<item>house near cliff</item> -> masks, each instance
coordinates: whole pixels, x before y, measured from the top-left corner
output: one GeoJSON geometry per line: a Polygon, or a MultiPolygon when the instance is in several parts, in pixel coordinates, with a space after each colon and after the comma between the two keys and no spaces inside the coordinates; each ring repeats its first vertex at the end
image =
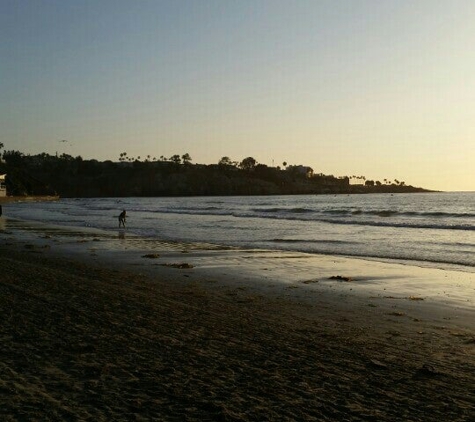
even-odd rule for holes
{"type": "Polygon", "coordinates": [[[4,175],[0,175],[0,197],[6,197],[7,195],[6,187],[5,182],[6,174],[2,174],[4,175]]]}
{"type": "Polygon", "coordinates": [[[313,177],[314,172],[312,168],[307,166],[299,165],[291,165],[286,168],[288,172],[309,178],[313,177]]]}

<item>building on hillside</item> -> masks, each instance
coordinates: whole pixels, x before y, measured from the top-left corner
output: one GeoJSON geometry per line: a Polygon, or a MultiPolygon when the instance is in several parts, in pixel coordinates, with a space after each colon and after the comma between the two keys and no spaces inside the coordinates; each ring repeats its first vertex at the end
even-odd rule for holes
{"type": "Polygon", "coordinates": [[[321,173],[314,175],[313,180],[322,190],[322,192],[344,192],[348,190],[349,186],[349,177],[335,177],[332,175],[325,175],[321,173]]]}
{"type": "Polygon", "coordinates": [[[4,175],[0,175],[0,197],[6,197],[7,195],[6,187],[5,182],[5,180],[6,174],[2,174],[4,175]]]}
{"type": "Polygon", "coordinates": [[[286,168],[286,171],[303,176],[309,178],[313,177],[314,172],[312,168],[307,166],[299,165],[291,165],[286,168]]]}

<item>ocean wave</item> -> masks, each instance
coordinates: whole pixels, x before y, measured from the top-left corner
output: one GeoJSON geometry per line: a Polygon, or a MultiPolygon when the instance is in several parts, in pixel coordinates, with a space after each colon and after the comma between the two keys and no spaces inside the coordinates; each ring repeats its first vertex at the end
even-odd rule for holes
{"type": "Polygon", "coordinates": [[[292,213],[296,213],[300,214],[307,213],[311,213],[315,211],[307,208],[293,208],[288,210],[287,211],[287,212],[292,213]]]}
{"type": "MultiPolygon", "coordinates": [[[[85,204],[79,204],[79,207],[75,209],[78,212],[82,212],[85,208],[88,212],[91,211],[105,211],[116,210],[121,207],[119,207],[110,205],[103,205],[87,204],[83,203],[85,204]]],[[[67,206],[62,208],[61,206],[56,208],[58,208],[58,209],[66,211],[71,209],[67,206]]]]}
{"type": "Polygon", "coordinates": [[[442,264],[444,265],[455,266],[460,270],[464,269],[471,272],[475,265],[472,260],[453,257],[442,258],[438,257],[431,258],[431,257],[410,256],[403,254],[390,254],[368,253],[350,252],[328,251],[318,251],[313,253],[328,255],[344,256],[368,259],[379,259],[391,261],[393,260],[398,261],[404,261],[414,263],[427,264],[438,267],[442,264]]]}
{"type": "MultiPolygon", "coordinates": [[[[320,212],[324,214],[337,215],[347,215],[351,213],[355,213],[351,210],[347,209],[329,209],[325,210],[321,210],[320,212]]],[[[359,209],[357,213],[361,213],[361,209],[360,211],[359,209]]]]}
{"type": "Polygon", "coordinates": [[[385,219],[355,219],[347,216],[343,218],[331,218],[324,215],[313,212],[305,208],[300,208],[300,211],[288,212],[291,209],[286,209],[287,212],[282,212],[282,208],[269,209],[264,213],[257,213],[252,210],[249,211],[226,208],[220,209],[191,209],[187,208],[181,209],[170,209],[164,209],[149,211],[154,213],[192,215],[198,215],[217,216],[222,217],[226,216],[238,218],[272,219],[307,222],[324,223],[339,225],[352,225],[363,226],[424,229],[446,230],[469,231],[475,231],[475,225],[467,223],[465,224],[454,224],[449,221],[440,220],[424,222],[423,220],[415,219],[396,220],[384,218],[385,219]]]}
{"type": "Polygon", "coordinates": [[[275,207],[273,208],[256,208],[252,209],[253,212],[260,213],[277,213],[286,211],[286,209],[282,208],[275,207]]]}
{"type": "Polygon", "coordinates": [[[427,241],[427,243],[439,246],[461,247],[466,247],[475,249],[475,243],[459,242],[455,241],[451,242],[442,242],[438,241],[434,240],[436,241],[427,241]]]}
{"type": "Polygon", "coordinates": [[[466,224],[454,225],[456,224],[441,224],[421,223],[416,221],[412,222],[399,223],[399,222],[371,221],[364,221],[342,220],[338,220],[322,219],[318,221],[334,224],[347,225],[370,226],[379,227],[410,228],[420,229],[453,230],[471,231],[475,231],[475,226],[466,224]]]}
{"type": "Polygon", "coordinates": [[[286,239],[277,238],[273,239],[270,239],[269,242],[282,243],[296,244],[300,243],[305,244],[356,244],[361,242],[356,242],[340,240],[333,240],[327,239],[323,240],[319,240],[311,239],[313,240],[305,239],[286,239]]]}
{"type": "Polygon", "coordinates": [[[457,218],[475,218],[475,213],[457,213],[434,211],[403,211],[395,209],[374,209],[368,210],[360,209],[334,208],[336,209],[321,210],[319,213],[333,215],[366,215],[386,217],[394,216],[425,217],[457,218]]]}
{"type": "MultiPolygon", "coordinates": [[[[285,242],[282,242],[278,239],[274,239],[275,249],[295,251],[311,254],[352,257],[366,259],[370,259],[407,262],[425,264],[438,267],[447,265],[450,266],[456,266],[459,270],[464,269],[471,272],[475,265],[473,259],[472,254],[462,254],[458,253],[441,255],[425,256],[422,254],[413,255],[400,250],[383,251],[367,250],[363,248],[332,248],[331,242],[328,242],[326,248],[324,243],[318,244],[317,249],[312,249],[310,242],[294,240],[287,241],[287,248],[285,242]]],[[[336,244],[340,242],[335,241],[336,244]]]]}
{"type": "Polygon", "coordinates": [[[192,208],[186,207],[188,208],[169,208],[153,209],[149,209],[142,212],[146,212],[154,214],[173,214],[196,215],[215,215],[219,216],[226,215],[232,215],[232,209],[224,209],[217,207],[209,207],[192,208]]]}
{"type": "MultiPolygon", "coordinates": [[[[471,231],[475,231],[475,226],[470,224],[430,223],[424,223],[416,220],[403,222],[380,220],[362,220],[342,219],[318,218],[307,219],[296,216],[272,216],[262,216],[259,218],[280,219],[294,221],[299,221],[311,223],[314,222],[319,223],[317,222],[339,225],[349,225],[397,228],[419,229],[452,230],[471,231]]],[[[236,215],[236,217],[251,217],[248,215],[236,215]]]]}
{"type": "MultiPolygon", "coordinates": [[[[386,220],[402,219],[407,218],[406,222],[414,222],[407,225],[411,226],[420,223],[420,228],[428,228],[441,226],[462,230],[471,229],[469,224],[452,224],[444,223],[444,220],[461,220],[475,218],[475,213],[461,212],[400,210],[389,208],[374,209],[354,208],[335,208],[319,209],[315,207],[290,207],[244,208],[238,205],[229,207],[221,207],[213,205],[201,206],[160,207],[156,208],[142,207],[129,208],[131,212],[192,214],[203,215],[232,215],[236,217],[274,218],[299,219],[301,215],[303,220],[317,220],[330,216],[336,220],[325,220],[336,224],[359,224],[358,218],[375,218],[374,222],[380,222],[379,218],[386,220]],[[421,223],[421,220],[431,221],[434,223],[421,223]],[[339,221],[338,217],[344,219],[339,221]]],[[[115,207],[90,205],[86,207],[91,211],[108,211],[115,210],[115,207]]],[[[363,224],[377,224],[365,220],[363,224]]],[[[405,226],[405,222],[397,226],[405,226]]]]}
{"type": "Polygon", "coordinates": [[[255,208],[250,211],[252,211],[258,213],[256,214],[267,213],[297,213],[295,214],[310,213],[315,212],[315,210],[307,208],[302,207],[290,208],[274,207],[272,208],[255,208]]]}

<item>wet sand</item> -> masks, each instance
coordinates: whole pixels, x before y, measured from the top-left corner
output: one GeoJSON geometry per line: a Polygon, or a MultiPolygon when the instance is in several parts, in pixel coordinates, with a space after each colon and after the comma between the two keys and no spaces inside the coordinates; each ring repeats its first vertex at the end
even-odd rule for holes
{"type": "Polygon", "coordinates": [[[5,220],[0,232],[0,311],[1,315],[0,396],[0,419],[9,421],[54,420],[128,421],[133,420],[198,421],[328,420],[335,421],[469,421],[475,418],[475,362],[474,273],[351,259],[269,251],[228,250],[205,244],[195,245],[143,240],[121,232],[75,231],[5,220]],[[352,280],[329,279],[338,275],[352,280]]]}

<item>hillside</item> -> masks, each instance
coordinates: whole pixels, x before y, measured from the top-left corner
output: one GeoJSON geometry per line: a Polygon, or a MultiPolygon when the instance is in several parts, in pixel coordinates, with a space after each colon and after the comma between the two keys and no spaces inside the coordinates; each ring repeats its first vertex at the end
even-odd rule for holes
{"type": "Polygon", "coordinates": [[[59,195],[63,197],[118,197],[141,196],[194,196],[217,195],[264,195],[287,194],[321,194],[393,192],[418,192],[427,190],[402,184],[384,184],[350,185],[348,176],[341,178],[305,171],[309,167],[291,166],[285,169],[257,164],[249,166],[238,166],[230,164],[207,165],[164,161],[149,161],[119,162],[90,160],[64,155],[59,157],[43,154],[33,156],[10,152],[4,155],[5,160],[0,165],[0,173],[7,173],[6,183],[8,195],[59,195]]]}

